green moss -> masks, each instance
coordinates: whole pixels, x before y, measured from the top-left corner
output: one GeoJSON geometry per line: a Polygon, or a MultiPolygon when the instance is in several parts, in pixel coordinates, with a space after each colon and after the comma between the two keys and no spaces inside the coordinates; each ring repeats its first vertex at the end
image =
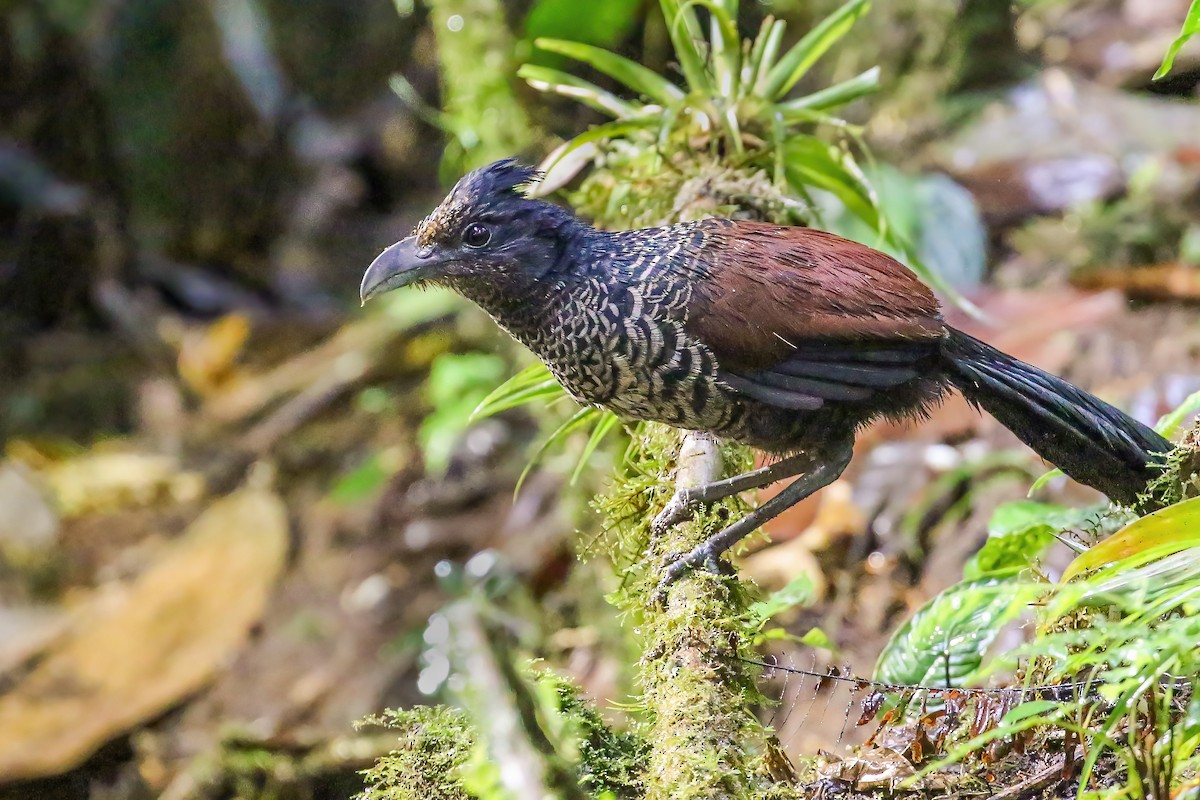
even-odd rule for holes
{"type": "Polygon", "coordinates": [[[705,154],[677,151],[674,156],[663,155],[656,149],[635,148],[615,143],[605,155],[603,168],[591,171],[569,199],[572,207],[602,227],[619,230],[653,226],[710,217],[751,217],[785,224],[812,220],[809,209],[790,197],[763,172],[738,169],[705,154]]]}
{"type": "Polygon", "coordinates": [[[503,3],[498,0],[431,0],[428,5],[437,42],[444,111],[442,122],[453,136],[444,158],[446,177],[526,150],[536,138],[533,125],[515,93],[512,79],[516,66],[516,40],[509,27],[503,3]]]}
{"type": "MultiPolygon", "coordinates": [[[[686,552],[748,509],[740,498],[732,498],[698,513],[695,519],[654,537],[649,523],[670,497],[674,488],[666,478],[673,472],[682,435],[661,425],[640,426],[625,460],[625,469],[608,493],[595,502],[607,522],[603,544],[624,580],[613,598],[637,631],[645,653],[639,663],[640,703],[649,716],[647,739],[652,742],[646,778],[646,798],[751,797],[772,789],[778,775],[768,767],[769,740],[751,709],[765,702],[755,684],[756,670],[740,659],[752,656],[746,622],[751,590],[734,576],[698,570],[680,578],[661,607],[654,599],[667,554],[686,552]]],[[[750,450],[725,444],[721,453],[727,475],[752,467],[750,450]]]]}
{"type": "Polygon", "coordinates": [[[1137,510],[1145,514],[1200,495],[1200,433],[1194,428],[1187,433],[1182,442],[1166,456],[1164,472],[1148,484],[1145,493],[1139,497],[1137,510]]]}
{"type": "Polygon", "coordinates": [[[472,797],[461,784],[463,768],[474,751],[475,735],[464,712],[444,706],[420,706],[405,710],[389,710],[363,721],[363,725],[375,725],[398,730],[400,746],[378,760],[374,766],[363,773],[367,787],[355,800],[465,800],[472,797]]]}
{"type": "Polygon", "coordinates": [[[622,800],[635,800],[643,795],[644,781],[649,745],[636,731],[616,731],[606,725],[594,707],[579,695],[578,687],[566,679],[546,670],[538,675],[539,682],[550,687],[557,697],[560,713],[568,727],[577,739],[576,746],[579,762],[577,771],[581,788],[594,795],[610,794],[622,800]]]}

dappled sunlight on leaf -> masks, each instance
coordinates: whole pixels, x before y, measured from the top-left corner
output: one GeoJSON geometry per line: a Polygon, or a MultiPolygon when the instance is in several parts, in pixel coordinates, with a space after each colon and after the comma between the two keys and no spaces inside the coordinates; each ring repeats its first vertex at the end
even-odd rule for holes
{"type": "Polygon", "coordinates": [[[1107,572],[1135,567],[1189,548],[1200,547],[1200,498],[1194,498],[1168,507],[1134,521],[1118,532],[1079,555],[1064,572],[1061,581],[1066,582],[1090,570],[1103,569],[1107,572]]]}

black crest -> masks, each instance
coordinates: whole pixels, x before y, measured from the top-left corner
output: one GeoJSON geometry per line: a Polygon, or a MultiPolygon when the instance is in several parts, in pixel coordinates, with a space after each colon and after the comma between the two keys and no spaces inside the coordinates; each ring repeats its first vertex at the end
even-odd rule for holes
{"type": "Polygon", "coordinates": [[[461,178],[448,196],[415,230],[421,246],[429,246],[441,238],[451,236],[472,216],[506,200],[525,197],[519,189],[540,179],[541,173],[533,167],[523,165],[511,158],[499,161],[471,172],[461,178]]]}
{"type": "Polygon", "coordinates": [[[541,179],[542,175],[536,168],[522,164],[513,158],[507,158],[470,172],[460,180],[453,193],[479,200],[497,199],[501,195],[510,194],[521,196],[525,193],[518,190],[541,179]]]}

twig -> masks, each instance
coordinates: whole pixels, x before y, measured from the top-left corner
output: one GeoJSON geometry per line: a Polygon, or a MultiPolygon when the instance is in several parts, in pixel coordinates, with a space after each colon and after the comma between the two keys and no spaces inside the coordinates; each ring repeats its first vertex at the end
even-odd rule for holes
{"type": "MultiPolygon", "coordinates": [[[[1060,756],[1048,766],[1031,777],[992,796],[992,800],[1018,800],[1031,795],[1044,789],[1062,778],[1067,764],[1067,756],[1060,756]]],[[[1083,759],[1082,754],[1077,754],[1072,760],[1074,765],[1078,765],[1083,759]]]]}

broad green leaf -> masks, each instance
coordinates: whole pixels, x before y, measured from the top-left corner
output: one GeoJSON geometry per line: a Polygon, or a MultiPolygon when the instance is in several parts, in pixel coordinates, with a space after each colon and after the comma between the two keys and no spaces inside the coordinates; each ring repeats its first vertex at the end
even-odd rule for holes
{"type": "Polygon", "coordinates": [[[554,396],[564,392],[544,364],[536,362],[509,379],[488,394],[476,407],[469,417],[471,422],[491,416],[502,411],[528,403],[540,398],[554,396]]]}
{"type": "Polygon", "coordinates": [[[619,423],[618,417],[611,412],[603,411],[596,423],[572,474],[570,480],[571,485],[576,482],[597,448],[607,436],[619,423]]]}
{"type": "Polygon", "coordinates": [[[769,99],[781,99],[826,51],[848,32],[855,22],[870,9],[869,0],[850,0],[845,4],[825,18],[785,54],[779,60],[769,71],[762,94],[769,99]]]}
{"type": "Polygon", "coordinates": [[[1200,497],[1170,506],[1136,520],[1113,535],[1095,545],[1077,557],[1064,572],[1062,579],[1064,583],[1086,572],[1104,568],[1108,571],[1133,568],[1191,547],[1200,547],[1200,497]]]}
{"type": "Polygon", "coordinates": [[[985,653],[1003,625],[1017,617],[1033,597],[1033,585],[997,578],[961,582],[947,589],[929,601],[895,632],[879,657],[874,674],[876,680],[900,685],[959,686],[979,668],[985,653]]]}
{"type": "Polygon", "coordinates": [[[540,38],[535,41],[536,46],[547,51],[567,56],[587,64],[622,83],[633,91],[663,106],[670,105],[683,99],[685,93],[669,81],[638,63],[605,49],[577,42],[554,39],[540,38]]]}
{"type": "Polygon", "coordinates": [[[973,197],[963,187],[944,175],[923,173],[911,174],[882,165],[869,168],[865,181],[875,190],[880,213],[887,223],[887,237],[880,243],[878,228],[854,216],[842,215],[833,221],[836,233],[883,250],[904,262],[920,274],[918,267],[926,267],[931,275],[930,282],[940,287],[937,281],[952,287],[964,288],[977,286],[985,270],[986,254],[986,232],[973,197]]]}
{"type": "Polygon", "coordinates": [[[818,627],[814,627],[810,629],[800,638],[800,642],[811,647],[824,649],[835,653],[838,651],[838,647],[822,629],[818,627]]]}
{"type": "Polygon", "coordinates": [[[523,28],[525,35],[531,38],[551,38],[567,36],[599,47],[616,46],[641,19],[642,0],[607,0],[603,2],[581,3],[577,0],[536,0],[526,19],[523,28]]]}
{"type": "Polygon", "coordinates": [[[1156,81],[1166,76],[1171,70],[1174,60],[1178,53],[1190,38],[1200,33],[1200,0],[1193,0],[1179,35],[1170,45],[1161,65],[1153,77],[1156,81]]]}
{"type": "Polygon", "coordinates": [[[636,116],[640,108],[587,81],[560,70],[525,63],[517,70],[517,75],[539,91],[549,92],[572,98],[594,109],[620,119],[636,116]]]}
{"type": "Polygon", "coordinates": [[[784,587],[774,592],[765,599],[751,604],[747,613],[749,626],[756,631],[773,617],[782,612],[795,606],[811,604],[814,597],[814,586],[810,575],[802,573],[794,578],[784,587]]]}
{"type": "Polygon", "coordinates": [[[1003,504],[994,511],[988,527],[988,539],[982,548],[964,565],[964,579],[971,580],[1008,573],[1028,567],[1056,540],[1056,534],[1065,529],[1084,523],[1091,509],[1067,509],[1060,506],[1030,501],[1016,501],[1003,504]]]}
{"type": "Polygon", "coordinates": [[[697,43],[702,37],[698,20],[690,7],[682,7],[679,0],[660,0],[660,4],[675,53],[691,92],[707,95],[711,93],[712,88],[702,54],[698,48],[697,43]]]}
{"type": "Polygon", "coordinates": [[[805,96],[777,104],[776,109],[787,116],[788,112],[801,110],[816,111],[826,110],[840,106],[877,91],[879,87],[880,69],[877,65],[855,77],[805,96]]]}
{"type": "Polygon", "coordinates": [[[1171,439],[1176,435],[1183,424],[1190,418],[1200,412],[1200,392],[1195,392],[1190,395],[1174,409],[1161,417],[1154,426],[1156,431],[1165,438],[1171,439]]]}

